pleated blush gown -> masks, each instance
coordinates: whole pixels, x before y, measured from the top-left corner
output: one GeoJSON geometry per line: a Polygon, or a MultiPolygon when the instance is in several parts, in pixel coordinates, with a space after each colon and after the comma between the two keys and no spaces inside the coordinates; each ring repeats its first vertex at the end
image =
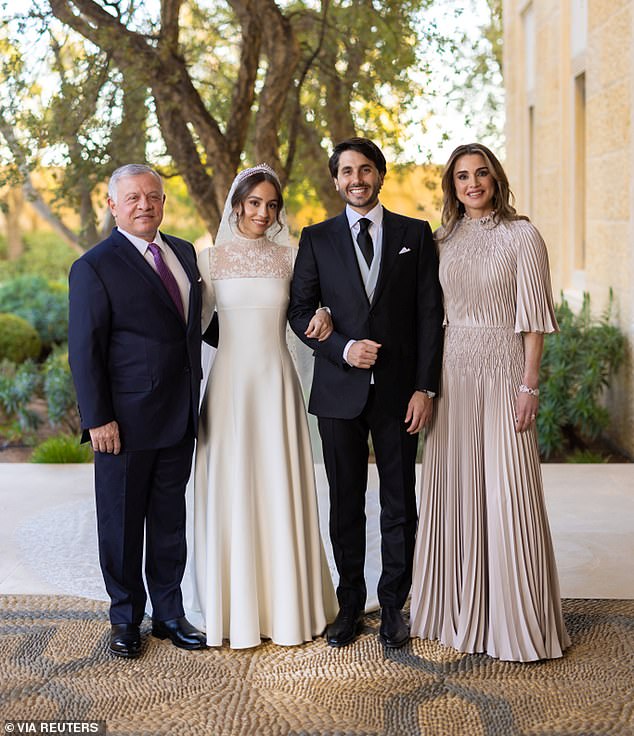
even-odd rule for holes
{"type": "Polygon", "coordinates": [[[441,388],[424,449],[421,493],[411,603],[411,635],[439,641],[464,653],[484,652],[501,660],[526,661],[560,657],[570,642],[562,616],[559,585],[545,505],[535,425],[522,434],[515,433],[515,404],[524,369],[523,332],[549,333],[558,329],[554,313],[546,247],[536,228],[526,220],[496,222],[489,216],[475,221],[465,216],[448,239],[439,242],[440,278],[445,298],[446,328],[441,388]]]}

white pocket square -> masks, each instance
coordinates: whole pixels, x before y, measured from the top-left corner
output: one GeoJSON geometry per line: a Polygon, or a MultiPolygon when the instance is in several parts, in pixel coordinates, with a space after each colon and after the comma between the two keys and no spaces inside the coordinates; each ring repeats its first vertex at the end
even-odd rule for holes
{"type": "Polygon", "coordinates": [[[407,253],[411,251],[411,249],[407,247],[403,246],[399,252],[399,255],[407,253]]]}

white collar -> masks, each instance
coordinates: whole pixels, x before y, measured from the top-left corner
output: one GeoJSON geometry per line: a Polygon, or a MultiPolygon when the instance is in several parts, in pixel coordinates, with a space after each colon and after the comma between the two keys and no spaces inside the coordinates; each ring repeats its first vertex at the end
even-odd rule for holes
{"type": "Polygon", "coordinates": [[[118,231],[128,239],[139,251],[143,255],[144,255],[150,242],[153,242],[157,244],[161,250],[165,250],[165,244],[158,230],[153,240],[149,241],[145,239],[131,234],[119,227],[117,227],[118,231]]]}
{"type": "Polygon", "coordinates": [[[382,224],[383,216],[383,205],[378,201],[374,208],[365,214],[361,214],[353,210],[347,203],[345,212],[351,229],[363,218],[369,219],[377,228],[382,224]]]}

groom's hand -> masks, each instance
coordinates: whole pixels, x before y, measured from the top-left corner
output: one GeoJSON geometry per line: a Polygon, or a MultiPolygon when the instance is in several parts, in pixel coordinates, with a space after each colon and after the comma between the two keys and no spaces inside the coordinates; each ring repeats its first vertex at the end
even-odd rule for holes
{"type": "Polygon", "coordinates": [[[354,367],[366,369],[371,368],[376,362],[381,344],[369,339],[362,339],[354,342],[349,349],[345,360],[354,367]]]}
{"type": "Polygon", "coordinates": [[[415,434],[422,430],[431,419],[433,406],[433,399],[428,397],[426,393],[421,391],[415,391],[409,402],[405,422],[410,424],[406,431],[410,434],[415,434]]]}
{"type": "Polygon", "coordinates": [[[118,424],[116,421],[112,421],[107,424],[99,427],[89,429],[92,447],[95,452],[108,453],[118,455],[121,449],[121,445],[118,424]]]}

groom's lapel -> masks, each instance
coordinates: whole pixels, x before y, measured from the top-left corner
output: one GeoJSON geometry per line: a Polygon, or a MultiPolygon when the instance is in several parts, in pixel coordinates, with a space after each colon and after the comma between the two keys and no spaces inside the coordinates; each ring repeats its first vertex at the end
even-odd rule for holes
{"type": "Polygon", "coordinates": [[[350,283],[354,291],[367,302],[367,295],[358,263],[348,220],[345,211],[334,219],[331,234],[334,249],[337,255],[340,259],[345,273],[349,274],[350,278],[350,283]]]}
{"type": "Polygon", "coordinates": [[[383,215],[383,236],[381,262],[378,278],[373,297],[372,304],[375,304],[380,297],[382,291],[396,262],[397,257],[402,244],[403,233],[405,226],[403,221],[384,208],[383,215]]]}

